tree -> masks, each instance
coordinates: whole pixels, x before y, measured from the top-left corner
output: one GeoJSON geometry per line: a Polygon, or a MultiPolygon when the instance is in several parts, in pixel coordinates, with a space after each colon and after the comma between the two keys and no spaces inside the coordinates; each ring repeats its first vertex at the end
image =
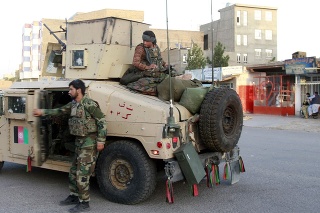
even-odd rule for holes
{"type": "Polygon", "coordinates": [[[193,44],[193,46],[192,48],[188,50],[187,62],[188,66],[187,64],[186,70],[201,69],[202,69],[205,67],[206,63],[206,59],[203,55],[203,51],[201,49],[197,44],[193,44]]]}
{"type": "MultiPolygon", "coordinates": [[[[221,44],[223,43],[218,42],[214,49],[214,55],[213,59],[214,63],[214,67],[226,67],[228,66],[228,62],[230,58],[229,55],[223,56],[224,54],[225,47],[221,44]]],[[[207,62],[208,64],[212,64],[212,61],[207,56],[207,62]]]]}

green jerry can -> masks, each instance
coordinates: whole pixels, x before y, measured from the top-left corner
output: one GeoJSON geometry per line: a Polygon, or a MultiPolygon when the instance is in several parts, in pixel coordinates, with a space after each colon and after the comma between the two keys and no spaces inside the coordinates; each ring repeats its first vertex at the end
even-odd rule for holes
{"type": "Polygon", "coordinates": [[[187,143],[185,143],[180,146],[174,153],[174,154],[178,161],[180,167],[182,171],[185,178],[190,185],[197,184],[203,179],[206,174],[204,168],[203,164],[202,164],[198,154],[194,148],[191,142],[187,143]]]}

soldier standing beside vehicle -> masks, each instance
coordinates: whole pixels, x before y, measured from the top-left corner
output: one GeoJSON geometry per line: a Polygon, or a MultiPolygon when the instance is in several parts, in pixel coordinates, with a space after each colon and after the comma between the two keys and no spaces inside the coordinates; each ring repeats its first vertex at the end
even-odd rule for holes
{"type": "Polygon", "coordinates": [[[53,109],[34,109],[33,114],[36,116],[40,116],[64,114],[70,114],[69,123],[70,134],[75,135],[76,136],[75,143],[76,149],[74,158],[69,173],[69,183],[70,195],[64,200],[60,202],[60,205],[77,205],[69,210],[69,212],[81,212],[90,210],[89,202],[90,200],[89,191],[90,177],[94,171],[98,154],[98,152],[104,149],[106,137],[106,122],[104,114],[101,111],[97,102],[89,98],[85,94],[85,85],[83,81],[77,79],[69,83],[69,94],[73,100],[73,101],[59,108],[53,109]]]}

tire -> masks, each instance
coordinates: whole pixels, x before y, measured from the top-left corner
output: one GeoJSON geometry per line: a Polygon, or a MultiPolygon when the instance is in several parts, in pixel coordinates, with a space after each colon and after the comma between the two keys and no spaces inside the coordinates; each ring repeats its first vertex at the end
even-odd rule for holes
{"type": "Polygon", "coordinates": [[[0,172],[2,170],[4,163],[4,161],[1,161],[0,164],[0,172]]]}
{"type": "Polygon", "coordinates": [[[126,140],[120,140],[112,143],[106,147],[100,155],[97,164],[97,178],[98,184],[102,193],[109,201],[125,204],[137,204],[147,199],[154,192],[156,185],[156,165],[149,157],[142,146],[140,144],[126,140]]]}
{"type": "Polygon", "coordinates": [[[243,111],[241,101],[237,93],[233,89],[223,88],[216,88],[208,92],[201,106],[199,120],[199,127],[200,139],[208,149],[212,151],[227,152],[231,151],[237,144],[241,135],[243,123],[243,111]]]}

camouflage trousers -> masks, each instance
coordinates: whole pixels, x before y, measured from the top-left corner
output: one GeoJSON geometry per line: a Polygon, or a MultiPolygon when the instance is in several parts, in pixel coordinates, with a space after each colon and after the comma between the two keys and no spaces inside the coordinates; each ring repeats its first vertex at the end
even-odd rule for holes
{"type": "MultiPolygon", "coordinates": [[[[96,161],[98,155],[97,148],[95,143],[93,143],[92,146],[76,146],[75,154],[74,159],[71,166],[69,174],[69,184],[70,194],[78,196],[80,201],[90,201],[89,188],[90,182],[90,178],[93,173],[95,169],[96,161]]],[[[82,140],[77,137],[76,141],[76,145],[80,143],[88,140],[92,140],[92,137],[87,137],[82,140]]]]}
{"type": "Polygon", "coordinates": [[[148,95],[157,96],[157,86],[165,77],[166,76],[162,76],[160,77],[155,77],[157,78],[151,77],[146,77],[139,79],[140,80],[128,84],[127,87],[131,89],[139,92],[143,94],[148,95]]]}

